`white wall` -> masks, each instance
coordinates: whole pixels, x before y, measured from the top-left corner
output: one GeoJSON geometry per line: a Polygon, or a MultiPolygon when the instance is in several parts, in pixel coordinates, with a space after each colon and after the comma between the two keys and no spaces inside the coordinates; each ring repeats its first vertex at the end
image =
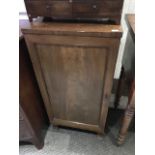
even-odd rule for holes
{"type": "Polygon", "coordinates": [[[135,13],[135,0],[124,0],[124,2],[122,14],[121,23],[123,31],[123,34],[120,45],[119,52],[116,65],[115,73],[114,78],[118,79],[120,74],[122,63],[122,61],[124,50],[125,45],[127,36],[128,29],[127,28],[126,23],[124,19],[125,18],[125,14],[130,13],[135,13]]]}
{"type": "Polygon", "coordinates": [[[19,0],[19,12],[26,12],[26,10],[24,0],[19,0]]]}

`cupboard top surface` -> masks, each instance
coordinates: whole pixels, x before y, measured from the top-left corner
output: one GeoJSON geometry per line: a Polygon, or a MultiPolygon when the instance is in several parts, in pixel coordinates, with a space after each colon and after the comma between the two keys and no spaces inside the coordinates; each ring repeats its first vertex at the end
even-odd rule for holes
{"type": "Polygon", "coordinates": [[[20,20],[21,29],[24,34],[44,34],[69,35],[75,35],[86,36],[90,36],[109,37],[113,37],[120,38],[122,35],[122,29],[120,25],[109,25],[84,23],[72,23],[48,22],[42,22],[42,20],[33,22],[30,23],[28,20],[20,20]]]}

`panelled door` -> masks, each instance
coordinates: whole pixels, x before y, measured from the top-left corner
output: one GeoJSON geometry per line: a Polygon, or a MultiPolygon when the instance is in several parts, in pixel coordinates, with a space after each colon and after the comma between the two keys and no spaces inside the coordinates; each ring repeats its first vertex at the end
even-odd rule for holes
{"type": "Polygon", "coordinates": [[[33,65],[36,75],[42,94],[46,107],[50,121],[55,125],[60,125],[72,127],[94,131],[99,133],[103,133],[108,109],[108,102],[110,95],[112,84],[113,76],[117,54],[118,44],[119,40],[110,38],[85,37],[75,36],[39,35],[26,34],[25,36],[33,65]]]}

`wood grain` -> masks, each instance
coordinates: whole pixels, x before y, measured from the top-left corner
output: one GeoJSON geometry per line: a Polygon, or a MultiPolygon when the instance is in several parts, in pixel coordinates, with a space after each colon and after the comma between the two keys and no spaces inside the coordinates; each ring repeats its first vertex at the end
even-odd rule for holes
{"type": "Polygon", "coordinates": [[[100,104],[102,92],[104,74],[106,65],[106,58],[107,50],[102,48],[76,47],[55,46],[37,45],[37,49],[42,68],[46,83],[49,95],[53,104],[54,110],[54,115],[56,118],[75,121],[76,122],[80,122],[90,124],[96,124],[98,121],[100,110],[100,104]]]}
{"type": "MultiPolygon", "coordinates": [[[[43,18],[41,18],[36,21],[32,23],[31,23],[27,20],[22,20],[21,22],[22,28],[22,32],[28,34],[42,34],[60,35],[85,36],[105,37],[110,38],[120,38],[122,35],[122,29],[120,25],[112,25],[94,24],[70,23],[65,23],[47,22],[42,22],[43,20],[43,18]]],[[[73,39],[72,41],[74,41],[73,39]]]]}

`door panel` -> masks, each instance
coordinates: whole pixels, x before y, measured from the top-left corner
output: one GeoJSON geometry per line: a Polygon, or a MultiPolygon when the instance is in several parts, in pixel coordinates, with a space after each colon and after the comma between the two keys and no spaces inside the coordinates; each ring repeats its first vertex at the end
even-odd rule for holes
{"type": "Polygon", "coordinates": [[[104,81],[104,77],[106,65],[107,50],[106,48],[88,47],[64,46],[51,45],[37,44],[36,46],[38,55],[42,70],[46,83],[47,90],[50,97],[51,103],[53,108],[54,118],[65,120],[73,121],[82,123],[98,125],[100,116],[101,107],[104,81]]]}

